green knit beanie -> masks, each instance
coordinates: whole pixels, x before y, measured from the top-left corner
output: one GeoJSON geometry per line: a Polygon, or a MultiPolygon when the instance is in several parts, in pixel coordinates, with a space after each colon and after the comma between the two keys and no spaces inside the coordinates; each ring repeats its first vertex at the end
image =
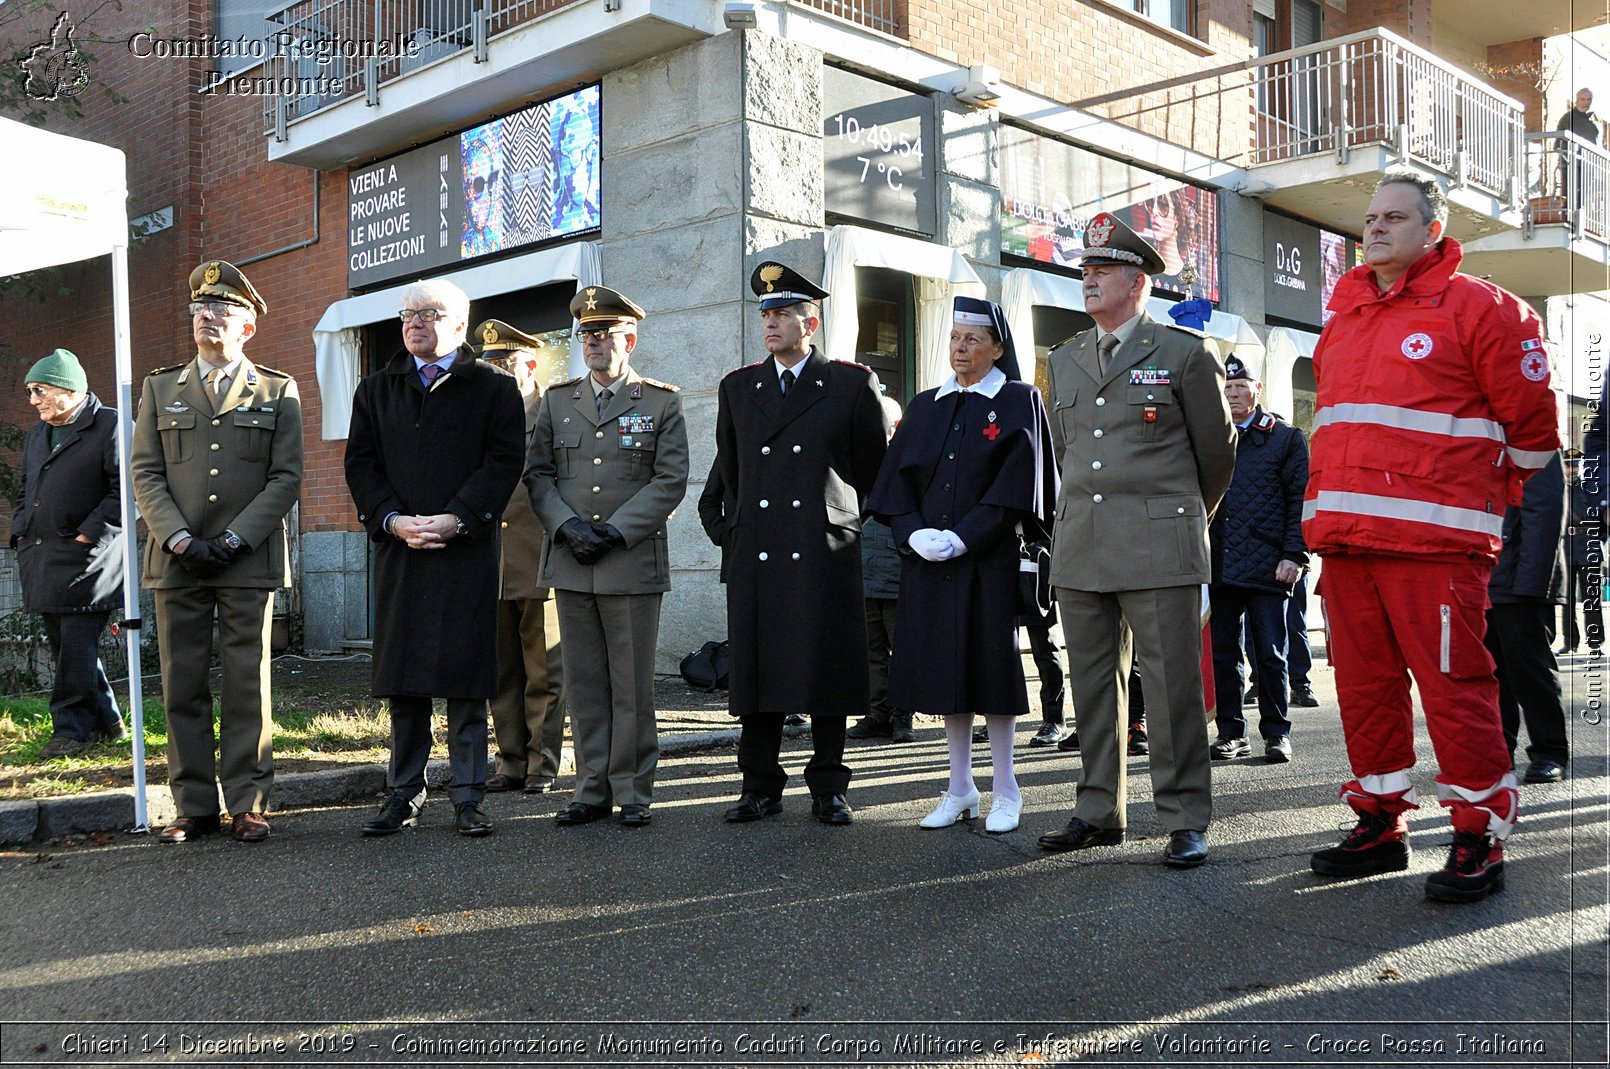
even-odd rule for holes
{"type": "Polygon", "coordinates": [[[29,371],[24,379],[24,383],[37,383],[56,386],[75,393],[87,391],[87,377],[76,355],[68,350],[60,348],[38,361],[29,371]]]}

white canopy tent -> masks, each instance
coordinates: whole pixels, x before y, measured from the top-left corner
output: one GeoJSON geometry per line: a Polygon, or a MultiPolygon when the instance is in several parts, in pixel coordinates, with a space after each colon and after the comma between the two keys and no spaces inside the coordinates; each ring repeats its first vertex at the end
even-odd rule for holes
{"type": "Polygon", "coordinates": [[[12,165],[0,169],[0,277],[110,254],[119,434],[118,438],[125,551],[123,632],[127,642],[129,674],[129,712],[133,734],[134,832],[148,832],[140,648],[139,593],[134,534],[137,515],[130,476],[133,412],[127,249],[129,238],[125,153],[104,145],[41,130],[0,117],[0,146],[12,165]]]}

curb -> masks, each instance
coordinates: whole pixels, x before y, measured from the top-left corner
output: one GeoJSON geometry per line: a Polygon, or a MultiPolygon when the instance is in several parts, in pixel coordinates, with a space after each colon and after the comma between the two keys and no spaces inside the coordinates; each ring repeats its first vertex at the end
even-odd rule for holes
{"type": "MultiPolygon", "coordinates": [[[[60,838],[64,836],[126,831],[134,825],[134,788],[121,788],[78,795],[30,800],[0,800],[0,845],[15,845],[60,838]]],[[[380,763],[276,776],[274,783],[272,812],[373,799],[385,789],[387,768],[380,763]]],[[[661,737],[661,755],[680,755],[737,744],[739,730],[729,729],[661,737]]],[[[147,783],[147,822],[153,827],[169,823],[177,814],[166,783],[147,783]]],[[[426,773],[427,787],[442,788],[448,777],[448,762],[439,759],[429,762],[426,773]]],[[[796,735],[806,731],[802,728],[785,728],[785,734],[796,735]]]]}

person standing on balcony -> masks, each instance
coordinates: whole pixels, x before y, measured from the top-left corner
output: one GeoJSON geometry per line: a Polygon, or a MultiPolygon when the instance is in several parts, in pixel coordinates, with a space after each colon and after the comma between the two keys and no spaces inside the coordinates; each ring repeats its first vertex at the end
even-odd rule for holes
{"type": "Polygon", "coordinates": [[[1503,843],[1516,821],[1518,793],[1502,725],[1494,663],[1484,644],[1489,578],[1499,553],[1506,505],[1520,502],[1523,482],[1550,461],[1559,445],[1558,405],[1539,317],[1525,302],[1494,284],[1459,273],[1462,247],[1444,234],[1448,205],[1437,182],[1403,171],[1384,176],[1364,216],[1364,264],[1343,275],[1329,304],[1334,314],[1313,355],[1317,397],[1303,531],[1308,548],[1325,559],[1319,593],[1325,600],[1344,736],[1354,777],[1339,792],[1358,820],[1341,845],[1313,853],[1310,867],[1322,876],[1353,877],[1403,870],[1410,864],[1405,812],[1416,807],[1414,728],[1410,678],[1417,684],[1439,770],[1436,779],[1438,798],[1449,810],[1454,836],[1447,863],[1426,880],[1426,895],[1438,901],[1472,902],[1504,887],[1503,843]]]}
{"type": "Polygon", "coordinates": [[[1556,126],[1556,130],[1569,132],[1589,143],[1602,148],[1605,144],[1600,122],[1592,111],[1593,94],[1588,88],[1581,88],[1576,94],[1574,106],[1562,116],[1556,126]]]}

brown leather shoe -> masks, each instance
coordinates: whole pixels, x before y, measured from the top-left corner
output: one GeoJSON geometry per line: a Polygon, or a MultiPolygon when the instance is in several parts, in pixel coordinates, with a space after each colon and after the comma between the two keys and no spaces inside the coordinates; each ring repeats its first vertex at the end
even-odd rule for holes
{"type": "Polygon", "coordinates": [[[204,835],[218,832],[220,828],[220,820],[217,814],[206,816],[179,816],[159,833],[158,842],[164,844],[184,843],[204,835]]]}
{"type": "Polygon", "coordinates": [[[520,778],[502,773],[497,773],[487,777],[484,790],[488,793],[500,793],[521,790],[523,782],[520,778]]]}
{"type": "Polygon", "coordinates": [[[269,837],[271,830],[270,823],[263,814],[248,812],[233,816],[232,832],[233,838],[238,842],[256,843],[265,840],[269,837]]]}

